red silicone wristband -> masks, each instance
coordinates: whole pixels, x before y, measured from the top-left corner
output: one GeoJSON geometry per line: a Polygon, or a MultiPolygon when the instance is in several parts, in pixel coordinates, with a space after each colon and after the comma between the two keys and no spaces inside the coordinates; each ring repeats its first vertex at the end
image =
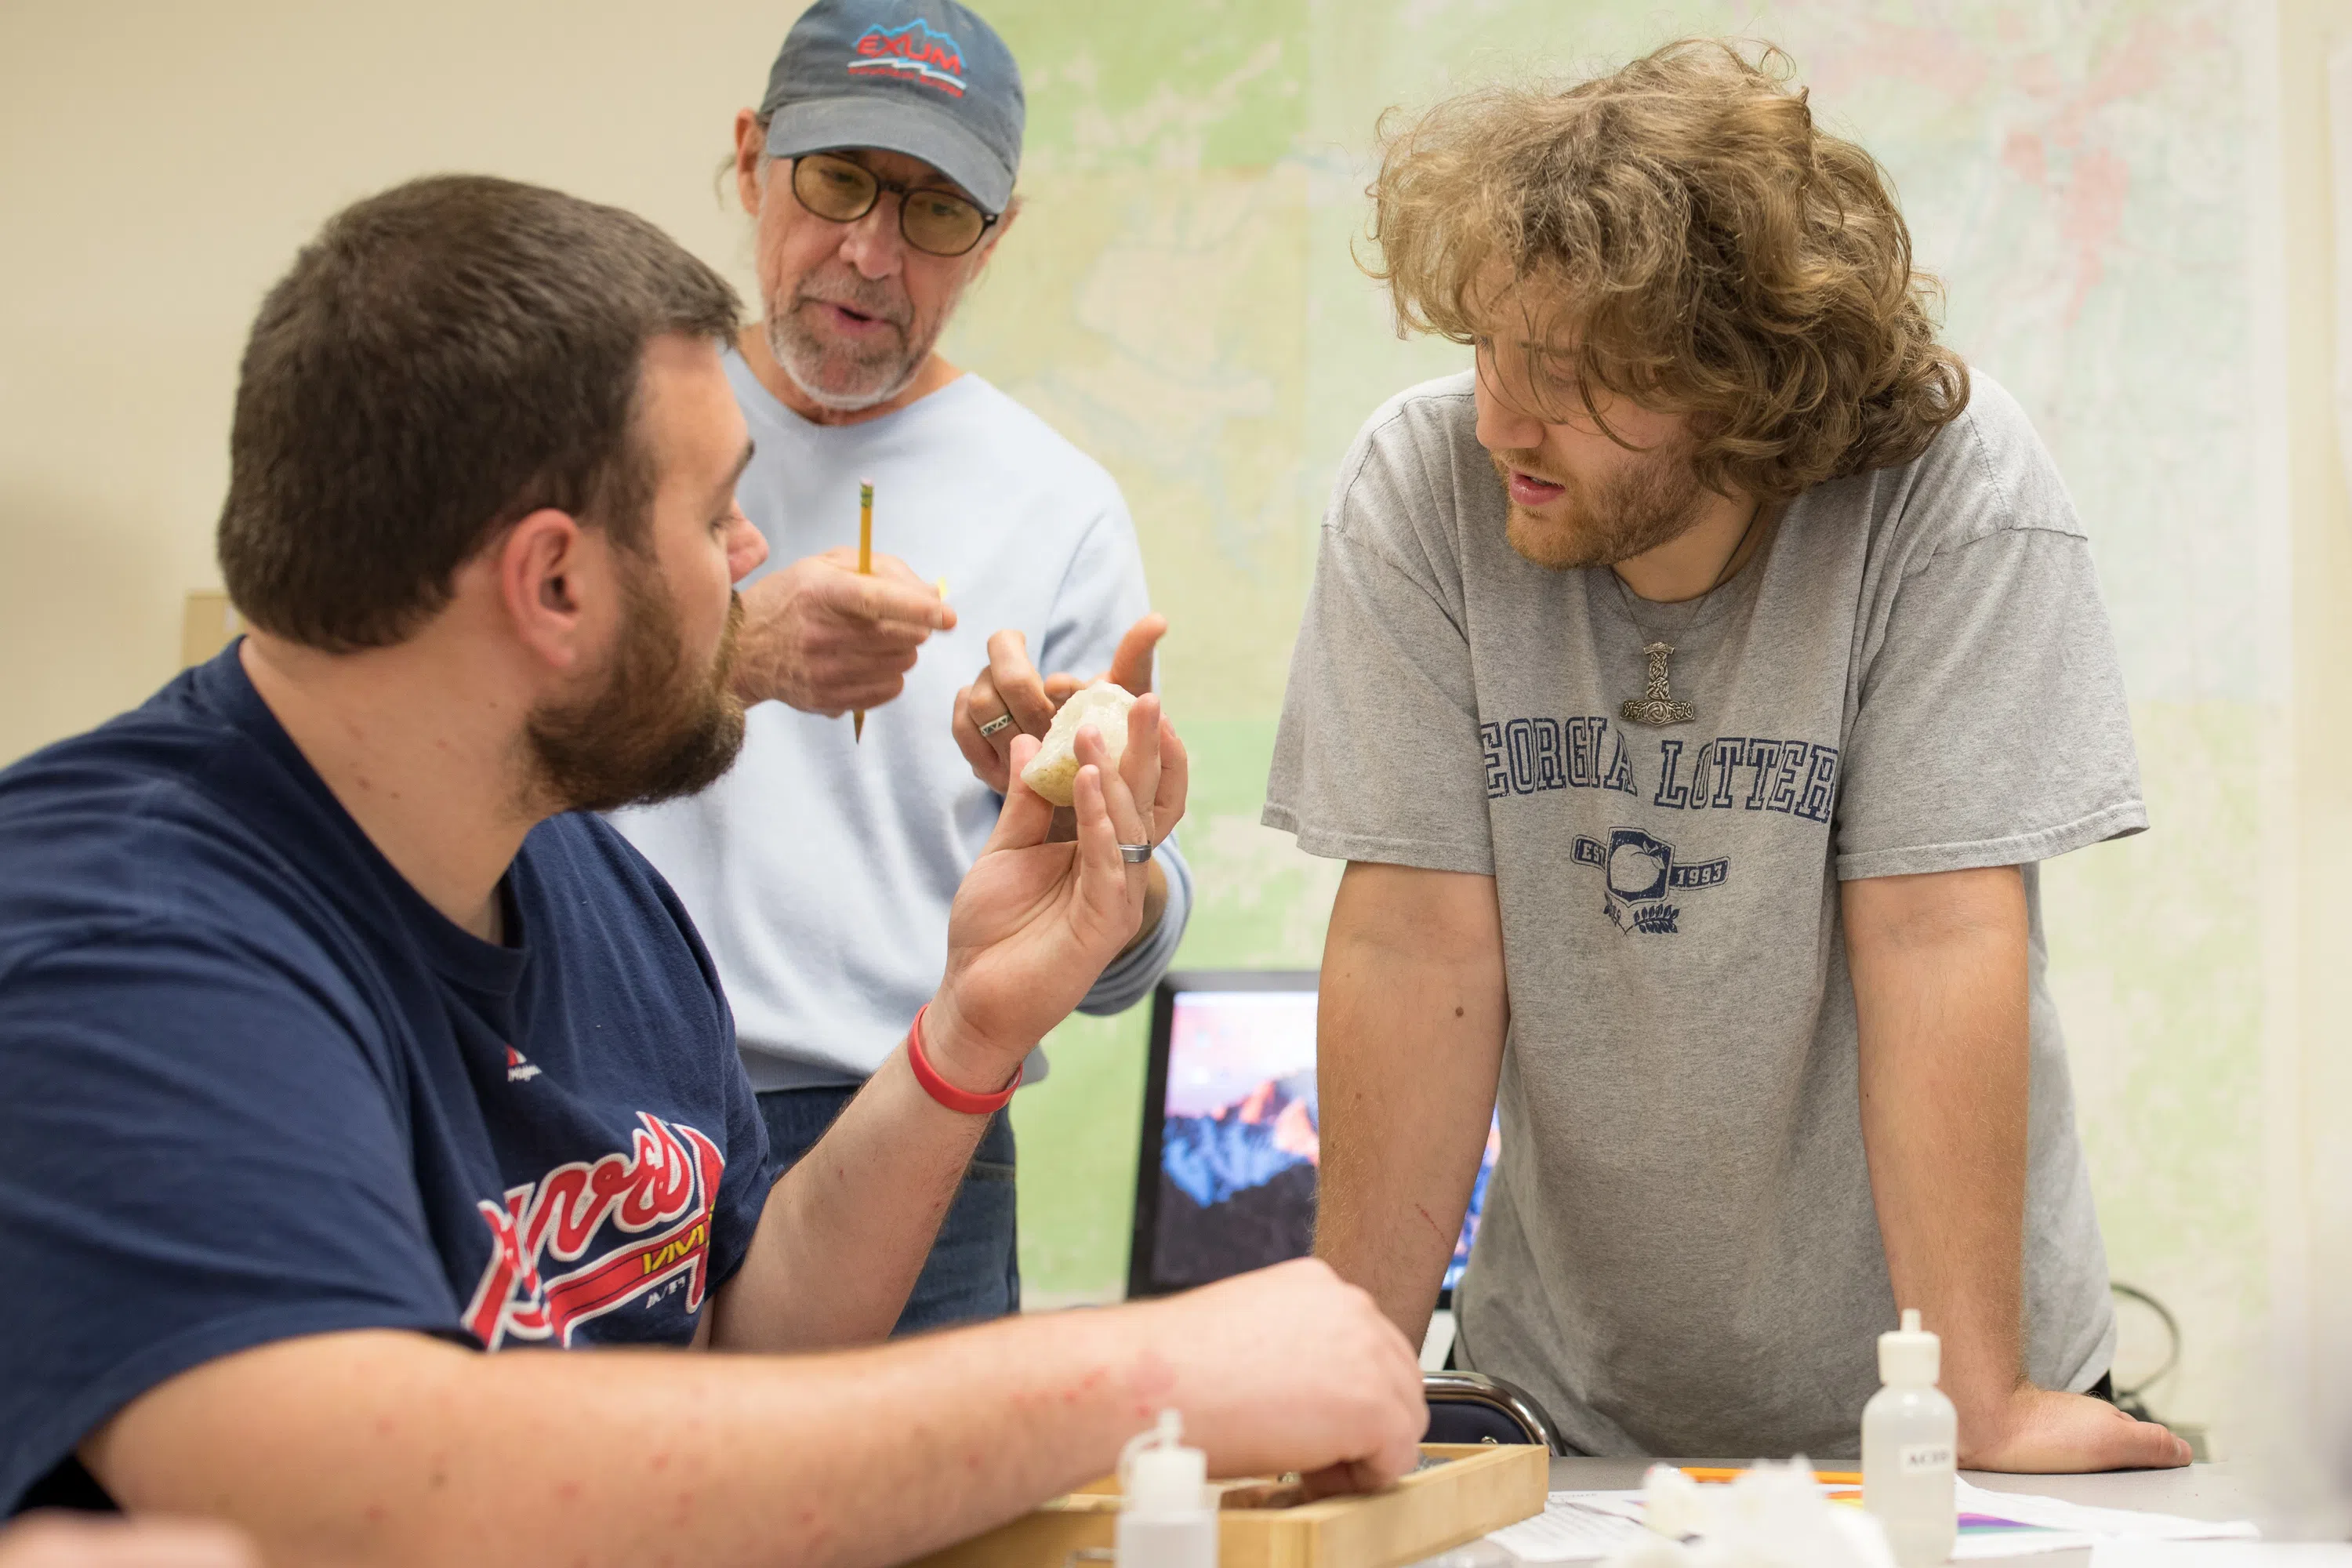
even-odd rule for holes
{"type": "Polygon", "coordinates": [[[928,1003],[917,1015],[907,1037],[908,1061],[917,1080],[929,1096],[950,1110],[968,1114],[991,1114],[1007,1105],[1022,1082],[1022,1069],[1016,1068],[1011,1080],[1002,1090],[992,1094],[975,1094],[958,1089],[940,1077],[929,1061],[922,1046],[921,1025],[928,1003]]]}

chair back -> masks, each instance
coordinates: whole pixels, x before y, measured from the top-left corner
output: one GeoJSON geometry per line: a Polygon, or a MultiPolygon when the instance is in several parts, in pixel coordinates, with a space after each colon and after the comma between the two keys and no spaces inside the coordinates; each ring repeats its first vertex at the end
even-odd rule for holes
{"type": "Polygon", "coordinates": [[[1538,1404],[1524,1391],[1502,1380],[1474,1373],[1450,1371],[1424,1374],[1424,1393],[1431,1418],[1422,1441],[1432,1443],[1480,1444],[1540,1444],[1556,1455],[1565,1451],[1554,1426],[1538,1404]]]}

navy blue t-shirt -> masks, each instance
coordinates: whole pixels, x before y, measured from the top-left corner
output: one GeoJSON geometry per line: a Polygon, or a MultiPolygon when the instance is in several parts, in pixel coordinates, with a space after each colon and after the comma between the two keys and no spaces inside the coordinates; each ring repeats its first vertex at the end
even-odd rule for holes
{"type": "Polygon", "coordinates": [[[203,1362],[287,1337],[359,1329],[412,1329],[480,1346],[688,1343],[709,1295],[742,1261],[771,1183],[766,1142],[717,975],[681,904],[623,837],[593,816],[556,816],[530,834],[502,886],[509,946],[484,943],[439,915],[378,853],[289,741],[244,674],[236,645],[131,712],[0,772],[0,1517],[70,1474],[75,1446],[140,1394],[203,1362]]]}

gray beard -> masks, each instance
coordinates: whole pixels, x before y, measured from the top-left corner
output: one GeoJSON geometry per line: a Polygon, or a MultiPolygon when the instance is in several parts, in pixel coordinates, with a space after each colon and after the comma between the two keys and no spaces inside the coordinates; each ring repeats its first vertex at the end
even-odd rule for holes
{"type": "Polygon", "coordinates": [[[822,387],[813,379],[812,367],[822,363],[825,351],[792,331],[791,324],[772,310],[766,324],[766,335],[772,356],[801,393],[820,407],[837,412],[857,412],[886,403],[901,392],[917,377],[931,346],[925,342],[919,353],[909,353],[895,365],[884,367],[861,363],[859,370],[885,368],[891,378],[876,385],[839,391],[822,387]]]}
{"type": "Polygon", "coordinates": [[[901,353],[886,359],[851,362],[868,384],[841,390],[819,386],[815,379],[828,354],[824,347],[799,331],[794,315],[769,301],[764,330],[772,356],[796,387],[816,405],[838,413],[858,412],[885,404],[898,395],[919,376],[936,345],[937,338],[960,304],[962,291],[961,288],[944,304],[933,331],[919,342],[909,340],[901,353]]]}

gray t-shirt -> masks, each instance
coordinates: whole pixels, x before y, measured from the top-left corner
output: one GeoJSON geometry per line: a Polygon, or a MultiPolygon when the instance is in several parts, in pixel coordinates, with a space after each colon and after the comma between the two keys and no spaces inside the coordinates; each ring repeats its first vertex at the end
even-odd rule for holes
{"type": "Polygon", "coordinates": [[[1470,375],[1411,388],[1372,416],[1341,467],[1287,690],[1265,817],[1315,854],[1496,877],[1511,1014],[1500,1081],[1501,1158],[1458,1304],[1466,1363],[1528,1388],[1581,1451],[1695,1456],[1851,1455],[1875,1377],[1874,1337],[1897,1317],[1871,1196],[1858,1110],[1856,1019],[1840,918],[1839,880],[2010,864],[2023,866],[2031,913],[2032,1090],[2024,1267],[2028,1373],[2041,1385],[2082,1390],[2106,1370],[2115,1342],[2105,1262],[2044,959],[2035,862],[2146,826],[2121,678],[2084,538],[2053,464],[2016,403],[1980,374],[1969,408],[1913,464],[1820,485],[1790,503],[1759,555],[1715,593],[1680,606],[1633,601],[1609,570],[1552,572],[1520,558],[1505,541],[1506,496],[1475,431],[1470,375]],[[1673,697],[1696,709],[1690,723],[1646,729],[1617,714],[1643,688],[1650,641],[1670,642],[1673,697]]]}

